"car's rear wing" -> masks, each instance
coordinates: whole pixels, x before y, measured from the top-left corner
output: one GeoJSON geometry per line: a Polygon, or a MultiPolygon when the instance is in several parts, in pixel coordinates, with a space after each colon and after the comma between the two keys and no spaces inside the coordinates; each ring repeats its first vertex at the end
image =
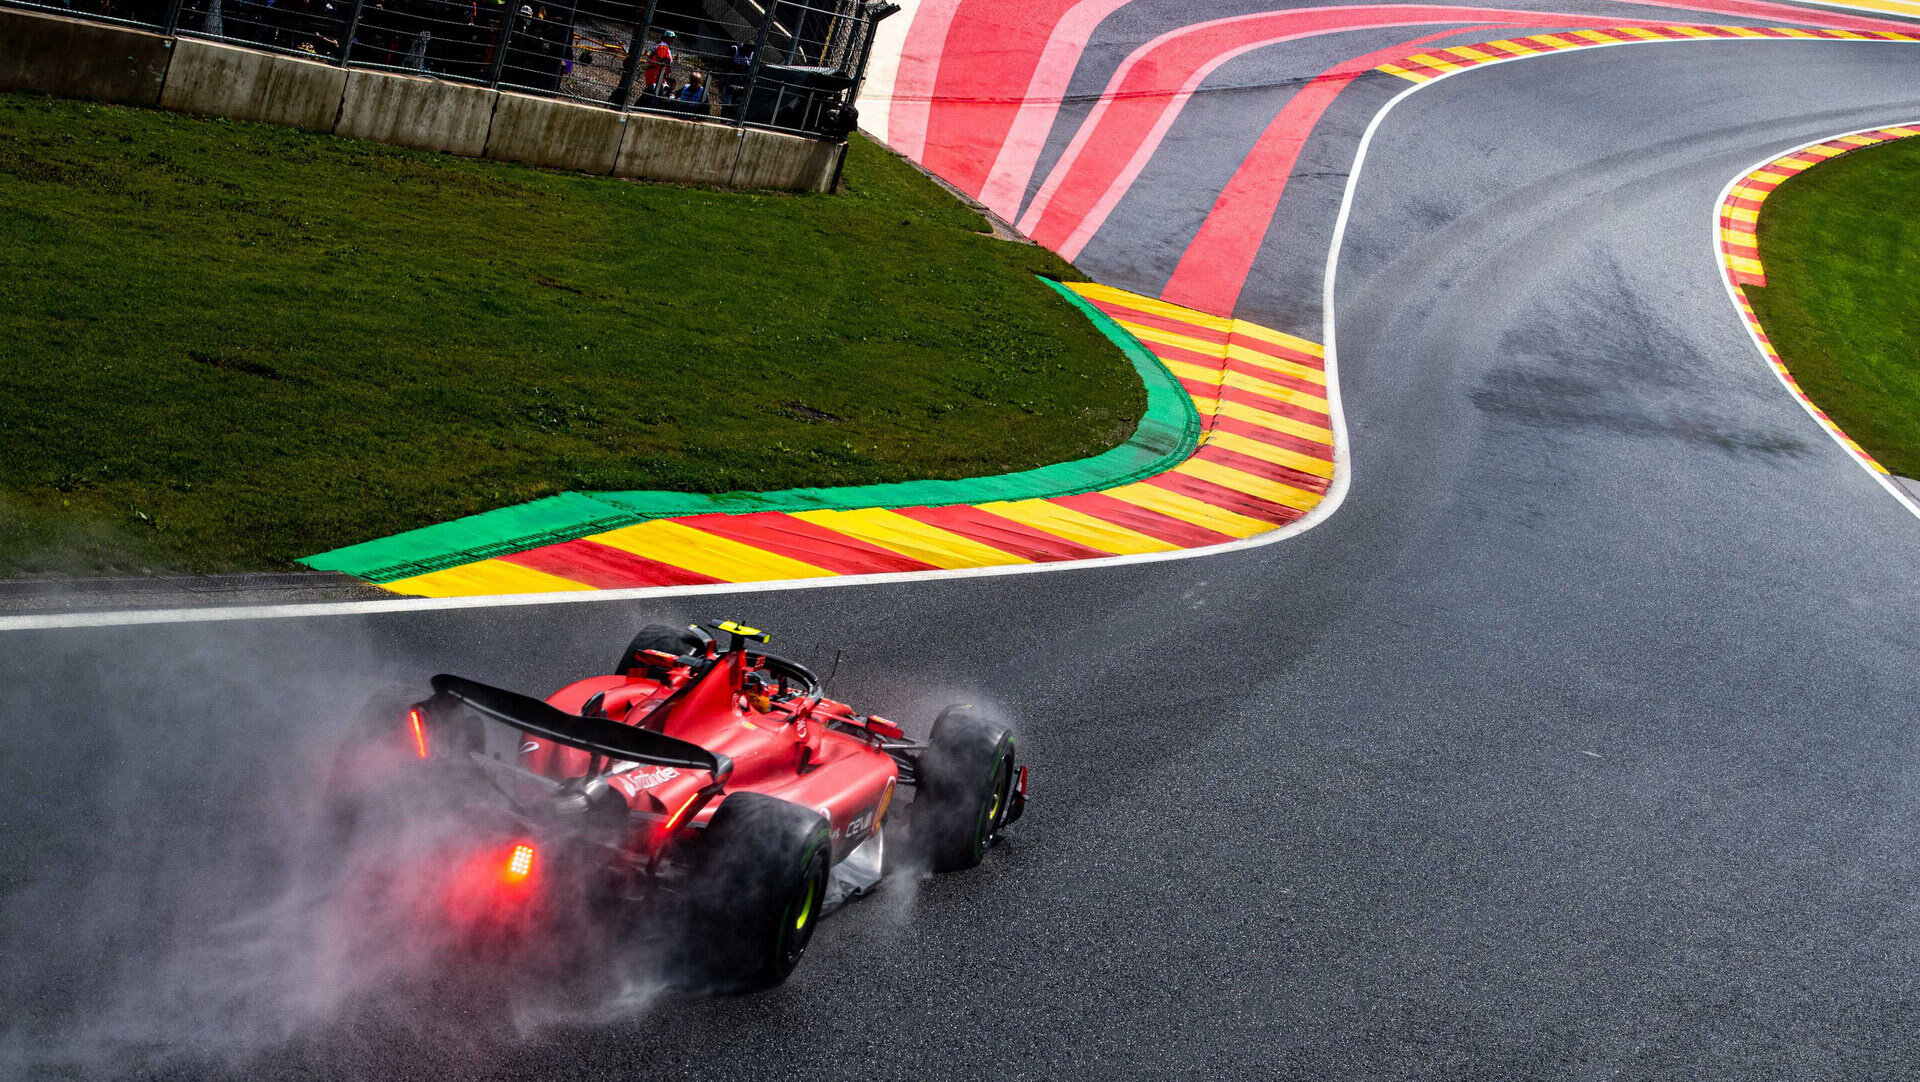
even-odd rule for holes
{"type": "Polygon", "coordinates": [[[457,704],[520,731],[608,759],[707,771],[717,787],[730,775],[734,766],[728,757],[683,740],[600,717],[573,715],[535,698],[450,674],[439,674],[430,680],[436,696],[428,704],[435,706],[457,704]]]}

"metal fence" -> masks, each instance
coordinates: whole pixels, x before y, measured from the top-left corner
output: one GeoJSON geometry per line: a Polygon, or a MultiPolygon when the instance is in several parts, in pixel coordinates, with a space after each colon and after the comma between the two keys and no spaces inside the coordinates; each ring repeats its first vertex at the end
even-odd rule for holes
{"type": "Polygon", "coordinates": [[[612,108],[676,114],[835,139],[844,138],[858,122],[853,103],[865,71],[877,22],[898,10],[896,4],[869,0],[280,0],[0,0],[0,5],[41,10],[306,57],[348,67],[417,74],[612,108]]]}

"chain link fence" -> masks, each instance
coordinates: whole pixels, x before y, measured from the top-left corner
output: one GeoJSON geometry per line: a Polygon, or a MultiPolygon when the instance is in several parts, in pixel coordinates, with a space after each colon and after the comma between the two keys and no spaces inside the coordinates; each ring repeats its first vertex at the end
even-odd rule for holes
{"type": "Polygon", "coordinates": [[[0,0],[0,6],[34,9],[299,56],[347,67],[422,75],[615,109],[674,114],[839,140],[858,124],[854,103],[879,21],[898,10],[895,4],[870,0],[272,0],[0,0]]]}

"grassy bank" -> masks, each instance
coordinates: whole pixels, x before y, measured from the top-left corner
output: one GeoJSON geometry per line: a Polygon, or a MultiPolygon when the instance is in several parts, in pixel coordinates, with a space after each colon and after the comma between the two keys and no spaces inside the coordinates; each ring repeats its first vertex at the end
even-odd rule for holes
{"type": "Polygon", "coordinates": [[[1766,332],[1803,388],[1844,430],[1896,474],[1920,477],[1920,305],[1913,299],[1920,294],[1920,140],[1903,140],[1851,152],[1793,177],[1767,199],[1759,221],[1761,254],[1769,286],[1748,291],[1766,332]]]}
{"type": "Polygon", "coordinates": [[[33,97],[0,95],[0,574],[285,569],[292,558],[562,491],[655,488],[718,491],[959,477],[1016,470],[1094,454],[1126,438],[1143,404],[1138,382],[1120,353],[1031,274],[1076,275],[1049,252],[990,239],[980,219],[884,150],[856,141],[839,195],[746,194],[614,181],[426,154],[269,127],[33,97]]]}

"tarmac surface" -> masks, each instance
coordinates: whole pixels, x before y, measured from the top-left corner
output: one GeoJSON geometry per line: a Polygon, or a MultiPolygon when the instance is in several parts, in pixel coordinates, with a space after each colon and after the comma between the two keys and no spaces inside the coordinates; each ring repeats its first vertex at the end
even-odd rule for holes
{"type": "MultiPolygon", "coordinates": [[[[1358,186],[1338,278],[1338,355],[1355,457],[1347,504],[1318,529],[1267,548],[1170,563],[1013,576],[681,599],[0,634],[0,776],[5,778],[0,1016],[20,1020],[7,1049],[22,1073],[53,1073],[46,1060],[146,1078],[1119,1078],[1896,1078],[1920,1074],[1919,774],[1912,697],[1920,524],[1839,449],[1774,380],[1721,287],[1710,219],[1721,185],[1753,162],[1819,136],[1920,117],[1920,49],[1880,45],[1722,42],[1592,49],[1476,69],[1413,93],[1379,127],[1358,186]],[[834,693],[918,726],[956,698],[990,704],[1020,721],[1033,780],[1028,815],[979,870],[890,888],[831,917],[792,982],[761,997],[513,1010],[448,995],[426,1009],[388,1010],[391,985],[317,964],[272,909],[340,724],[338,708],[384,678],[452,671],[535,691],[602,669],[638,623],[719,616],[747,620],[823,671],[842,650],[834,693]]],[[[1176,129],[1181,154],[1237,157],[1272,113],[1208,105],[1176,129]]],[[[1299,249],[1264,253],[1241,314],[1255,320],[1291,309],[1299,249]]],[[[1180,247],[1119,212],[1089,256],[1138,235],[1135,274],[1165,273],[1180,247]]],[[[1149,171],[1128,201],[1186,189],[1149,171]]]]}

